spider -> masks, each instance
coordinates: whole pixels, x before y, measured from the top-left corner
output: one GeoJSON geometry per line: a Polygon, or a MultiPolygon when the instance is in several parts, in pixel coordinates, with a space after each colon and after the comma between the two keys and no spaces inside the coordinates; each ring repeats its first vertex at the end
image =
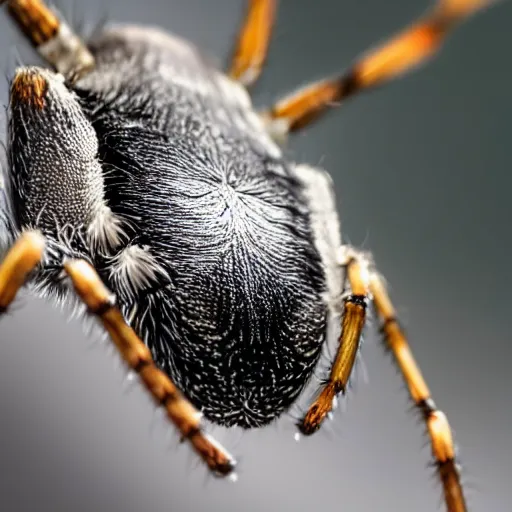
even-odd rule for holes
{"type": "Polygon", "coordinates": [[[389,298],[370,257],[342,244],[328,176],[320,170],[286,161],[280,148],[289,133],[302,129],[333,105],[358,92],[392,79],[430,56],[455,24],[488,2],[455,0],[440,1],[426,17],[360,60],[344,75],[310,85],[284,99],[265,112],[254,113],[246,92],[259,75],[265,57],[277,2],[252,0],[228,76],[211,69],[192,46],[167,34],[138,27],[111,29],[86,46],[56,14],[39,1],[7,1],[10,13],[56,72],[35,68],[20,68],[12,81],[9,125],[8,228],[13,243],[0,268],[0,308],[5,311],[27,278],[37,293],[73,301],[66,274],[90,312],[99,317],[129,367],[136,372],[179,431],[215,474],[225,475],[234,471],[234,458],[203,432],[196,406],[207,419],[226,426],[260,427],[272,421],[293,404],[312,375],[328,330],[342,317],[338,350],[325,384],[297,425],[304,435],[314,434],[330,412],[337,395],[346,393],[370,302],[374,305],[382,324],[383,335],[404,376],[412,398],[425,420],[449,510],[466,510],[450,429],[445,415],[437,409],[410,351],[389,298]]]}

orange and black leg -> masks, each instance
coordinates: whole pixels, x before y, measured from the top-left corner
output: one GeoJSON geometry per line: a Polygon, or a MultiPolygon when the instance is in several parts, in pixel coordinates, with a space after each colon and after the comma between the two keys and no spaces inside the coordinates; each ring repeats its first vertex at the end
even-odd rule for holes
{"type": "MultiPolygon", "coordinates": [[[[65,263],[64,267],[71,279],[78,294],[92,313],[96,315],[101,321],[121,355],[130,368],[135,371],[157,404],[164,407],[170,420],[177,428],[182,438],[188,440],[194,449],[215,475],[225,476],[231,473],[235,466],[235,461],[224,448],[202,431],[200,420],[201,415],[184,397],[168,377],[156,367],[149,350],[130,327],[126,323],[115,303],[114,297],[106,288],[93,268],[84,260],[73,260],[65,263]]],[[[27,231],[18,238],[0,265],[0,315],[5,312],[30,274],[42,259],[45,245],[44,237],[37,231],[27,231]]]]}
{"type": "Polygon", "coordinates": [[[0,3],[5,3],[11,16],[33,45],[41,56],[60,73],[70,80],[74,80],[87,73],[94,65],[94,58],[85,45],[81,40],[61,18],[41,0],[0,0],[0,3]]]}
{"type": "Polygon", "coordinates": [[[437,408],[429,389],[414,358],[382,280],[377,273],[372,272],[370,278],[370,290],[377,313],[382,323],[382,331],[386,345],[391,352],[402,374],[412,399],[425,421],[432,448],[432,452],[443,489],[446,506],[449,512],[466,512],[467,509],[463,491],[459,469],[456,458],[455,449],[452,432],[445,414],[437,408]]]}
{"type": "Polygon", "coordinates": [[[368,264],[364,259],[351,250],[347,250],[342,263],[346,268],[349,292],[344,299],[342,321],[342,326],[338,343],[338,350],[328,378],[319,395],[298,425],[300,431],[306,435],[310,435],[317,431],[328,414],[332,410],[335,399],[340,394],[345,394],[360,346],[362,332],[366,322],[366,313],[369,297],[369,281],[368,264]]]}
{"type": "Polygon", "coordinates": [[[110,336],[121,356],[130,368],[138,374],[142,382],[157,404],[164,408],[170,421],[175,425],[183,439],[188,441],[196,452],[212,471],[214,475],[224,476],[233,472],[236,462],[225,449],[203,431],[201,427],[201,415],[184,397],[167,375],[156,366],[146,345],[141,341],[132,328],[128,326],[116,305],[114,297],[104,285],[94,269],[85,260],[72,260],[64,263],[64,267],[73,282],[76,292],[87,306],[90,312],[97,316],[110,336]]]}
{"type": "Polygon", "coordinates": [[[359,92],[382,84],[393,79],[423,63],[437,51],[454,27],[474,12],[490,4],[494,0],[438,0],[433,8],[415,23],[362,57],[343,74],[313,83],[281,100],[268,111],[262,114],[270,131],[277,140],[283,140],[287,133],[299,130],[313,121],[332,107],[338,105],[349,97],[359,92]]]}
{"type": "Polygon", "coordinates": [[[27,231],[21,235],[7,253],[6,257],[0,264],[0,315],[6,312],[8,308],[14,300],[18,292],[22,287],[30,274],[40,262],[43,256],[45,244],[44,238],[39,232],[33,231],[27,231]]]}
{"type": "Polygon", "coordinates": [[[229,75],[234,79],[246,86],[249,86],[255,82],[259,76],[263,66],[266,57],[273,24],[275,19],[277,0],[250,0],[245,21],[240,32],[229,75]]]}
{"type": "Polygon", "coordinates": [[[323,420],[332,409],[334,400],[339,393],[344,394],[354,366],[366,317],[366,308],[369,300],[373,303],[382,322],[382,330],[386,344],[395,359],[415,405],[420,412],[426,424],[435,462],[443,488],[444,496],[448,512],[467,512],[466,504],[462,488],[451,429],[444,413],[437,409],[426,383],[415,361],[386,290],[381,279],[366,257],[355,252],[344,250],[344,257],[350,294],[344,299],[344,308],[337,355],[329,376],[319,396],[311,406],[298,426],[302,433],[310,435],[319,429],[323,420]]]}

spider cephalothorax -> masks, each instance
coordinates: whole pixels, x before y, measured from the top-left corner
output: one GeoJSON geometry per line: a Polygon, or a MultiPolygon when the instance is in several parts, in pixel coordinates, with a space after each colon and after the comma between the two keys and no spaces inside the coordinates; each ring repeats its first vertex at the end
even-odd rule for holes
{"type": "Polygon", "coordinates": [[[266,53],[276,6],[272,0],[252,0],[229,77],[213,68],[191,44],[157,30],[132,26],[108,29],[86,45],[41,1],[8,1],[12,14],[56,72],[37,68],[19,68],[11,84],[7,186],[5,190],[10,236],[17,239],[0,268],[0,310],[6,309],[27,275],[39,290],[65,299],[75,297],[64,276],[69,276],[79,297],[102,321],[122,355],[185,438],[213,470],[224,475],[233,471],[234,460],[202,431],[195,405],[207,418],[219,424],[255,427],[269,423],[293,404],[311,376],[329,333],[339,334],[337,354],[318,396],[298,425],[303,434],[314,434],[333,407],[336,396],[346,390],[359,348],[368,303],[373,299],[387,344],[397,360],[413,400],[426,422],[449,511],[466,510],[447,417],[437,409],[411,354],[389,298],[369,258],[341,244],[339,224],[329,178],[324,171],[287,161],[279,145],[288,133],[306,125],[335,102],[400,74],[431,54],[455,23],[485,4],[485,0],[440,0],[431,14],[367,56],[340,77],[312,84],[261,114],[255,112],[246,89],[257,77],[266,53]],[[333,321],[342,315],[341,328],[333,329],[333,321]]]}

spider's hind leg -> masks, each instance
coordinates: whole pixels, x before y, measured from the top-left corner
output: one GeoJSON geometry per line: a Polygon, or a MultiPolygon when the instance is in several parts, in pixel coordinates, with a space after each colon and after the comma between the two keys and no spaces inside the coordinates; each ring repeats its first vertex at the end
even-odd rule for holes
{"type": "Polygon", "coordinates": [[[41,0],[0,0],[0,3],[6,3],[11,16],[28,38],[41,56],[60,73],[70,80],[74,80],[82,76],[94,67],[94,58],[87,48],[85,44],[58,15],[41,0]]]}
{"type": "Polygon", "coordinates": [[[26,281],[27,277],[42,259],[45,245],[44,237],[38,231],[28,231],[23,233],[9,250],[5,258],[0,264],[0,315],[5,312],[14,299],[17,293],[26,281]]]}
{"type": "Polygon", "coordinates": [[[240,31],[237,45],[234,55],[229,75],[234,79],[246,86],[249,86],[255,82],[259,76],[265,60],[271,35],[272,28],[275,17],[277,0],[250,0],[245,21],[240,31]]]}

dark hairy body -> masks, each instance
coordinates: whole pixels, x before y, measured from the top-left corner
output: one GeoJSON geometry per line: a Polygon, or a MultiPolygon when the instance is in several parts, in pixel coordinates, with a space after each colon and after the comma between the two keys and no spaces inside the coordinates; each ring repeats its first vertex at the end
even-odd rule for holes
{"type": "MultiPolygon", "coordinates": [[[[273,420],[293,403],[311,376],[326,336],[328,309],[326,264],[322,262],[308,187],[293,163],[287,162],[252,109],[244,89],[212,68],[191,45],[154,30],[126,26],[106,32],[89,45],[97,63],[94,71],[75,83],[59,84],[52,75],[43,108],[16,101],[11,108],[10,137],[10,167],[15,188],[14,229],[43,226],[52,251],[39,280],[41,290],[63,296],[66,289],[60,278],[59,264],[65,256],[86,258],[117,297],[122,312],[151,350],[154,359],[207,418],[222,425],[261,426],[273,420]],[[41,171],[51,161],[54,174],[50,183],[41,171]],[[52,140],[37,125],[52,123],[52,140]],[[38,182],[37,191],[29,185],[38,182]]],[[[334,234],[331,255],[339,244],[334,234]]]]}
{"type": "Polygon", "coordinates": [[[39,68],[18,68],[12,82],[9,114],[8,169],[0,178],[0,237],[7,231],[7,251],[0,264],[0,316],[6,312],[23,284],[98,318],[130,370],[136,373],[153,399],[215,475],[232,475],[237,461],[202,429],[201,413],[218,424],[248,428],[266,425],[290,407],[310,380],[322,349],[332,341],[336,352],[314,398],[296,425],[303,435],[315,434],[336,406],[337,397],[346,393],[361,345],[369,304],[380,321],[383,340],[398,366],[416,408],[425,424],[449,512],[467,511],[452,432],[445,413],[438,408],[411,351],[394,306],[370,255],[342,243],[330,178],[325,172],[287,159],[278,144],[348,97],[395,78],[428,59],[457,24],[488,4],[490,0],[439,0],[422,18],[359,59],[341,75],[315,82],[278,101],[263,113],[254,111],[247,91],[262,71],[277,6],[276,0],[251,0],[228,74],[217,71],[190,44],[154,29],[131,26],[109,29],[87,45],[41,0],[8,0],[9,13],[55,72],[39,68]]]}

